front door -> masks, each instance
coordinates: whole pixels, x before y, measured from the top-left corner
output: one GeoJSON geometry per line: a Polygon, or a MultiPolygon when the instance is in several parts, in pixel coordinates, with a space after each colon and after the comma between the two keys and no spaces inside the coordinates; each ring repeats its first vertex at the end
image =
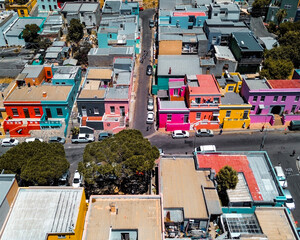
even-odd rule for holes
{"type": "Polygon", "coordinates": [[[124,106],[120,106],[120,114],[121,116],[125,116],[125,110],[124,106]]]}
{"type": "Polygon", "coordinates": [[[85,106],[82,106],[81,111],[82,109],[82,116],[87,116],[87,111],[85,106]]]}
{"type": "Polygon", "coordinates": [[[24,108],[23,110],[24,112],[25,118],[30,118],[30,117],[29,113],[28,108],[24,108]]]}
{"type": "Polygon", "coordinates": [[[50,108],[46,108],[46,114],[47,118],[52,118],[52,116],[50,108]]]}

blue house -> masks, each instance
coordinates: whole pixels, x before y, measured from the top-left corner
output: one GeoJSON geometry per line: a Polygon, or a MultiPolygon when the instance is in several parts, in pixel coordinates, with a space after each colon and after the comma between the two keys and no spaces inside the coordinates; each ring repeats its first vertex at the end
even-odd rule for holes
{"type": "Polygon", "coordinates": [[[135,48],[135,53],[139,53],[140,50],[139,41],[138,16],[134,15],[126,15],[128,16],[110,17],[103,17],[97,34],[98,42],[98,48],[105,48],[125,46],[131,46],[135,48]]]}

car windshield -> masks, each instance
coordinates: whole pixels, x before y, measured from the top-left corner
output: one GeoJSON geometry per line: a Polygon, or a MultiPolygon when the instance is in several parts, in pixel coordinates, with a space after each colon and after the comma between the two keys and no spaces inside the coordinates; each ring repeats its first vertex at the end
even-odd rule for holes
{"type": "Polygon", "coordinates": [[[11,139],[10,142],[12,143],[16,140],[13,139],[11,139]]]}
{"type": "Polygon", "coordinates": [[[75,178],[73,181],[73,183],[79,183],[79,179],[75,178]]]}
{"type": "Polygon", "coordinates": [[[287,203],[293,203],[293,199],[289,198],[287,199],[287,203]]]}

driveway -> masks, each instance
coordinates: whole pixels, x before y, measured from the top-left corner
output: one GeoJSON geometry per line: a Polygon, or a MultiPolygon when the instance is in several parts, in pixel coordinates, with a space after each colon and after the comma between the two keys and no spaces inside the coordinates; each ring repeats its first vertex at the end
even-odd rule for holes
{"type": "Polygon", "coordinates": [[[144,58],[143,63],[139,63],[137,83],[136,99],[133,120],[133,128],[141,131],[144,136],[151,134],[155,131],[155,124],[146,124],[147,108],[147,99],[149,95],[150,77],[146,75],[146,71],[147,65],[151,64],[151,57],[152,35],[152,29],[149,28],[149,19],[152,18],[155,12],[154,9],[148,9],[140,12],[140,20],[142,24],[141,28],[142,32],[142,48],[140,58],[144,53],[148,52],[147,56],[144,58]]]}

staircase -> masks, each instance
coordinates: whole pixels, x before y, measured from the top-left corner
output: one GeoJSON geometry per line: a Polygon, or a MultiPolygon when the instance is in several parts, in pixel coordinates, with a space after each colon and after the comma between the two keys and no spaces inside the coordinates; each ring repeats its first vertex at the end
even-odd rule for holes
{"type": "Polygon", "coordinates": [[[125,117],[120,117],[120,122],[119,126],[122,127],[125,125],[125,117]]]}

